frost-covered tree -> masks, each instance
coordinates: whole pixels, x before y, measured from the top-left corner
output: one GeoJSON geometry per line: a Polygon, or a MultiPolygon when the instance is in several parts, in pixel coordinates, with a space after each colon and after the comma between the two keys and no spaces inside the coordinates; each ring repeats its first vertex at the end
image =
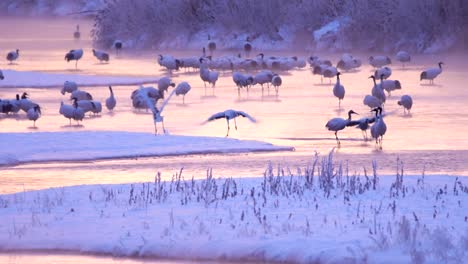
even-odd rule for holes
{"type": "Polygon", "coordinates": [[[317,46],[321,39],[314,39],[314,32],[334,21],[340,21],[339,26],[327,34],[326,42],[319,45],[335,50],[353,49],[394,51],[400,49],[420,52],[446,50],[450,48],[468,48],[468,1],[464,0],[293,0],[286,1],[282,0],[73,0],[2,0],[0,4],[0,13],[24,13],[28,10],[33,13],[65,13],[70,10],[83,11],[90,9],[97,10],[95,27],[93,32],[96,44],[103,47],[109,47],[115,39],[125,40],[126,47],[143,48],[198,48],[207,38],[209,34],[223,45],[219,47],[233,48],[248,37],[254,44],[263,43],[270,43],[270,47],[288,47],[296,49],[306,45],[317,46]]]}

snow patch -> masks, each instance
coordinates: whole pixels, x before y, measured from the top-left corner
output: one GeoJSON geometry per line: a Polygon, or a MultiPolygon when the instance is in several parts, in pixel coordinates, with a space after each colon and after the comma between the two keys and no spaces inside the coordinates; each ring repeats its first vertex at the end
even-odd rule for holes
{"type": "Polygon", "coordinates": [[[37,88],[58,87],[62,87],[65,81],[74,81],[80,86],[106,86],[110,85],[114,86],[123,85],[138,85],[157,82],[158,78],[140,77],[121,77],[113,76],[91,75],[67,74],[59,74],[28,71],[3,70],[4,79],[0,83],[0,88],[37,88]]]}
{"type": "Polygon", "coordinates": [[[35,162],[60,161],[87,160],[152,156],[221,153],[232,153],[262,151],[290,151],[293,147],[276,146],[265,142],[249,140],[241,140],[229,138],[164,135],[157,135],[146,133],[117,132],[87,132],[44,132],[22,133],[2,133],[2,139],[0,143],[0,149],[9,151],[0,154],[0,165],[8,165],[20,163],[35,162]],[[15,143],[15,147],[11,149],[11,142],[15,143]]]}

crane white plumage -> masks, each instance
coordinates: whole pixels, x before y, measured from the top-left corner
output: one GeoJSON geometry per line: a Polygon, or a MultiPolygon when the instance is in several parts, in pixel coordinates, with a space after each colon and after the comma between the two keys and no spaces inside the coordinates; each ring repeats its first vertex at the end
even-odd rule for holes
{"type": "Polygon", "coordinates": [[[100,62],[101,64],[104,61],[108,63],[110,59],[110,58],[109,54],[103,51],[100,51],[93,49],[93,54],[100,62]]]}
{"type": "Polygon", "coordinates": [[[158,89],[161,91],[167,91],[169,87],[170,86],[175,87],[175,83],[168,77],[163,77],[159,79],[157,83],[158,83],[158,89]]]}
{"type": "Polygon", "coordinates": [[[341,58],[338,62],[337,64],[337,68],[341,70],[348,71],[357,68],[359,68],[362,64],[361,60],[355,58],[350,54],[343,54],[341,58]]]}
{"type": "Polygon", "coordinates": [[[386,99],[386,96],[381,84],[377,84],[375,79],[376,79],[373,75],[368,78],[371,78],[373,81],[373,87],[371,91],[372,96],[376,97],[377,98],[381,101],[381,104],[385,103],[386,99]]]}
{"type": "Polygon", "coordinates": [[[73,90],[75,91],[71,92],[70,99],[76,98],[77,101],[84,100],[93,100],[93,98],[91,94],[85,91],[81,90],[73,90]]]}
{"type": "Polygon", "coordinates": [[[240,90],[245,87],[247,89],[247,93],[249,93],[249,88],[254,82],[254,77],[248,74],[244,74],[239,72],[233,72],[232,78],[238,89],[238,95],[240,98],[240,90]]]}
{"type": "Polygon", "coordinates": [[[70,81],[66,81],[65,80],[64,85],[61,90],[62,95],[64,95],[66,93],[72,93],[74,91],[78,90],[78,86],[76,82],[70,81]]]}
{"type": "Polygon", "coordinates": [[[36,127],[35,122],[40,118],[41,114],[40,106],[38,105],[35,106],[31,108],[27,111],[27,115],[28,119],[33,121],[33,127],[36,127]]]}
{"type": "Polygon", "coordinates": [[[250,121],[256,124],[257,120],[245,112],[231,109],[227,110],[214,114],[211,116],[204,122],[202,124],[213,121],[214,120],[221,119],[225,118],[227,122],[227,128],[228,126],[226,137],[228,137],[229,136],[230,126],[229,120],[233,119],[235,124],[235,128],[237,131],[237,127],[236,118],[239,116],[245,117],[250,121]]]}
{"type": "Polygon", "coordinates": [[[75,32],[73,34],[75,40],[79,40],[81,36],[79,24],[78,26],[77,24],[75,32]]]}
{"type": "Polygon", "coordinates": [[[110,111],[111,111],[115,108],[116,104],[116,101],[113,90],[111,86],[109,86],[110,95],[106,100],[106,108],[110,111]]]}
{"type": "Polygon", "coordinates": [[[156,88],[149,86],[151,87],[146,87],[140,86],[140,88],[133,91],[131,95],[132,103],[133,107],[137,109],[148,109],[146,97],[150,97],[149,98],[153,103],[153,105],[155,105],[159,99],[163,99],[164,97],[164,90],[160,90],[156,88]]]}
{"type": "Polygon", "coordinates": [[[65,56],[65,60],[67,60],[67,62],[72,61],[70,60],[75,60],[76,62],[75,67],[77,70],[77,66],[78,60],[80,60],[82,58],[83,54],[83,50],[81,49],[77,49],[75,50],[70,50],[65,56]]]}
{"type": "Polygon", "coordinates": [[[332,66],[332,62],[330,61],[331,60],[321,59],[317,56],[310,56],[307,60],[311,67],[313,68],[320,65],[332,66]]]}
{"type": "Polygon", "coordinates": [[[210,56],[214,55],[213,54],[216,49],[216,43],[213,39],[212,41],[210,34],[208,34],[208,41],[207,46],[210,53],[210,56]]]}
{"type": "Polygon", "coordinates": [[[373,109],[374,108],[381,106],[382,104],[381,100],[374,96],[370,95],[366,95],[364,99],[363,100],[363,104],[368,106],[373,109]]]}
{"type": "Polygon", "coordinates": [[[191,89],[191,87],[189,83],[184,81],[184,82],[179,83],[175,89],[175,92],[176,96],[182,95],[183,97],[183,104],[185,104],[185,96],[191,89]]]}
{"type": "Polygon", "coordinates": [[[180,63],[180,67],[190,71],[191,70],[199,69],[200,67],[200,65],[199,56],[193,56],[191,57],[179,58],[180,63]]]}
{"type": "Polygon", "coordinates": [[[166,56],[159,54],[158,56],[158,60],[157,60],[159,65],[166,68],[170,74],[174,70],[179,70],[179,68],[181,65],[181,64],[180,60],[174,58],[174,57],[166,55],[166,56]]]}
{"type": "Polygon", "coordinates": [[[392,91],[402,89],[402,88],[401,84],[399,80],[383,80],[381,83],[382,88],[386,91],[387,91],[389,97],[390,96],[392,91]]]}
{"type": "Polygon", "coordinates": [[[403,95],[399,101],[397,102],[399,106],[400,105],[403,106],[404,110],[405,115],[407,111],[408,115],[409,114],[412,107],[413,103],[412,97],[409,95],[403,95]]]}
{"type": "Polygon", "coordinates": [[[264,84],[267,84],[268,92],[269,95],[269,84],[271,83],[274,73],[269,70],[262,70],[262,71],[253,76],[253,84],[260,84],[262,89],[262,98],[264,95],[264,84]]]}
{"type": "Polygon", "coordinates": [[[279,90],[280,86],[282,85],[282,81],[281,77],[277,74],[274,74],[271,81],[272,84],[275,89],[276,95],[278,98],[279,90]]]}
{"type": "Polygon", "coordinates": [[[7,54],[6,58],[9,62],[9,64],[10,64],[14,63],[12,62],[18,59],[19,57],[19,49],[14,50],[16,51],[11,51],[7,54]]]}
{"type": "Polygon", "coordinates": [[[76,100],[76,106],[82,109],[84,113],[91,112],[96,114],[102,111],[102,104],[101,106],[100,102],[91,100],[77,100],[75,99],[77,98],[72,98],[72,100],[76,100]]]}
{"type": "Polygon", "coordinates": [[[405,62],[406,63],[411,61],[411,57],[409,53],[405,51],[399,51],[396,55],[397,60],[401,62],[404,69],[405,66],[405,62]]]}
{"type": "Polygon", "coordinates": [[[17,93],[15,99],[11,99],[2,101],[4,103],[4,107],[3,111],[8,114],[9,112],[13,113],[17,113],[21,110],[20,105],[20,95],[18,94],[17,93]]]}
{"type": "Polygon", "coordinates": [[[325,127],[330,131],[334,131],[335,133],[335,135],[338,146],[340,146],[340,141],[337,135],[338,131],[343,130],[351,121],[352,114],[358,114],[352,110],[351,110],[349,111],[348,112],[348,119],[341,118],[337,117],[329,120],[326,124],[325,127]]]}
{"type": "Polygon", "coordinates": [[[329,83],[331,83],[331,78],[333,78],[337,75],[338,71],[336,67],[332,66],[330,66],[323,69],[322,70],[322,74],[324,78],[329,78],[329,83]]]}
{"type": "Polygon", "coordinates": [[[375,122],[377,117],[375,116],[373,117],[367,117],[361,118],[357,120],[352,120],[346,125],[349,126],[355,126],[355,127],[360,129],[363,135],[364,140],[367,141],[368,139],[367,130],[368,130],[370,126],[368,125],[375,122]]]}
{"type": "Polygon", "coordinates": [[[73,119],[77,121],[77,122],[82,120],[84,117],[85,113],[82,108],[78,107],[77,100],[73,100],[73,105],[65,105],[62,100],[61,105],[59,111],[60,114],[69,119],[71,126],[71,119],[73,119]]]}
{"type": "Polygon", "coordinates": [[[246,55],[246,57],[249,57],[250,55],[251,50],[252,52],[252,45],[248,36],[246,39],[246,42],[244,44],[244,51],[246,55]]]}
{"type": "Polygon", "coordinates": [[[177,89],[174,89],[164,101],[159,109],[156,107],[154,99],[149,96],[146,92],[139,93],[139,96],[145,101],[148,108],[152,111],[155,130],[155,135],[157,135],[157,123],[160,122],[162,123],[163,132],[167,134],[167,132],[164,126],[164,118],[161,114],[167,104],[172,96],[176,93],[177,89]]]}
{"type": "Polygon", "coordinates": [[[28,93],[24,92],[21,97],[19,101],[19,105],[20,109],[27,113],[29,109],[30,109],[38,105],[39,104],[35,103],[29,99],[28,98],[28,93]]]}
{"type": "Polygon", "coordinates": [[[16,99],[10,100],[0,100],[0,113],[8,114],[11,113],[16,113],[20,110],[19,103],[19,95],[18,93],[16,99]]]}
{"type": "Polygon", "coordinates": [[[205,96],[206,94],[206,82],[209,82],[207,83],[212,84],[212,95],[214,95],[214,92],[215,86],[219,76],[219,72],[215,71],[210,71],[208,68],[208,66],[206,61],[204,58],[200,58],[200,64],[201,62],[200,69],[200,76],[204,83],[205,89],[205,96]]]}
{"type": "Polygon", "coordinates": [[[444,64],[443,62],[439,62],[438,65],[440,67],[436,68],[431,68],[424,71],[420,74],[420,81],[425,80],[429,80],[430,84],[433,84],[433,80],[441,73],[442,73],[442,65],[444,64]]]}
{"type": "Polygon", "coordinates": [[[341,100],[343,100],[345,95],[345,90],[344,86],[340,83],[340,77],[338,77],[342,74],[339,72],[338,71],[336,75],[337,79],[337,80],[333,88],[333,92],[334,96],[338,98],[339,100],[339,107],[341,107],[341,100]]]}
{"type": "Polygon", "coordinates": [[[381,147],[379,148],[382,149],[383,136],[385,135],[387,128],[387,127],[383,119],[382,109],[383,108],[379,107],[370,111],[375,111],[376,113],[376,119],[375,123],[371,127],[371,135],[376,141],[376,145],[381,147]]]}
{"type": "Polygon", "coordinates": [[[119,54],[123,47],[123,41],[117,39],[117,40],[114,41],[112,45],[113,48],[115,49],[116,55],[120,55],[119,54]]]}
{"type": "Polygon", "coordinates": [[[375,69],[374,76],[376,78],[380,78],[380,77],[383,73],[384,77],[384,79],[388,79],[391,76],[392,72],[391,68],[390,68],[386,66],[380,68],[376,70],[375,69]]]}
{"type": "Polygon", "coordinates": [[[92,113],[96,115],[97,114],[101,113],[102,111],[102,105],[100,101],[91,101],[94,103],[94,107],[91,111],[92,113]]]}
{"type": "Polygon", "coordinates": [[[377,55],[379,56],[370,56],[369,59],[369,63],[375,68],[379,68],[389,64],[391,64],[391,59],[387,56],[381,55],[377,55]]]}

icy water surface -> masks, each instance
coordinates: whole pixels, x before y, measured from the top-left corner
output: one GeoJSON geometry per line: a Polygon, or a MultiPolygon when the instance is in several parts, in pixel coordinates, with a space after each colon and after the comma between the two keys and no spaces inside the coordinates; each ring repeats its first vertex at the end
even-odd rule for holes
{"type": "MultiPolygon", "coordinates": [[[[151,181],[158,170],[168,179],[182,168],[185,177],[204,177],[207,169],[212,168],[216,177],[261,176],[268,162],[293,170],[311,162],[315,153],[326,154],[336,146],[335,136],[324,127],[328,119],[338,116],[345,117],[347,111],[352,108],[362,116],[369,115],[369,109],[362,104],[363,97],[370,92],[372,85],[368,78],[372,69],[365,63],[358,72],[344,73],[341,78],[346,90],[346,96],[340,109],[329,85],[320,83],[320,78],[313,76],[309,68],[282,74],[283,82],[279,98],[269,97],[262,99],[259,87],[253,88],[249,96],[239,99],[230,72],[222,73],[217,85],[215,98],[204,97],[203,84],[197,73],[177,72],[172,77],[176,82],[187,81],[193,86],[183,106],[180,98],[174,97],[165,112],[166,127],[172,135],[225,136],[226,128],[224,121],[200,125],[210,114],[230,108],[247,111],[260,121],[253,125],[245,120],[238,120],[238,130],[230,131],[233,138],[263,140],[274,144],[294,146],[295,152],[202,155],[60,163],[37,163],[0,167],[0,194],[59,186],[151,181]]],[[[468,175],[468,141],[467,137],[468,111],[466,103],[468,77],[465,72],[468,65],[467,55],[427,55],[414,57],[414,63],[403,69],[394,63],[392,79],[399,79],[404,87],[387,100],[386,110],[389,114],[385,119],[388,129],[385,136],[383,150],[375,149],[373,142],[363,142],[360,130],[348,129],[339,133],[342,139],[341,148],[335,149],[337,161],[349,162],[350,172],[362,173],[362,167],[370,169],[372,160],[377,160],[380,174],[391,174],[395,171],[397,158],[403,159],[406,173],[449,174],[468,175]],[[421,70],[435,65],[440,59],[447,65],[435,85],[420,84],[419,77],[421,70]],[[414,100],[412,114],[406,117],[396,103],[402,94],[411,94],[414,100]]],[[[99,64],[92,56],[92,42],[89,33],[92,22],[84,20],[52,20],[0,18],[3,30],[0,40],[0,56],[17,47],[22,51],[17,65],[8,65],[4,59],[0,63],[0,69],[29,70],[48,72],[130,76],[161,76],[165,74],[156,64],[156,55],[167,51],[124,52],[117,59],[111,51],[111,64],[99,64]],[[79,64],[79,71],[74,71],[74,63],[67,63],[63,59],[65,53],[72,48],[84,48],[85,54],[79,64]],[[79,42],[71,39],[76,23],[81,25],[82,38],[79,42]]],[[[68,121],[58,114],[60,101],[67,101],[68,97],[60,95],[59,88],[36,89],[28,88],[0,88],[0,99],[13,98],[16,93],[28,92],[33,100],[41,104],[44,116],[37,122],[38,129],[31,129],[32,123],[20,115],[0,118],[0,132],[23,132],[117,130],[152,133],[153,129],[152,117],[149,113],[133,111],[129,97],[136,86],[114,87],[118,103],[116,111],[112,114],[104,110],[102,116],[85,118],[83,127],[68,127],[68,121]]],[[[162,261],[149,261],[89,256],[10,253],[0,255],[0,263],[82,263],[90,264],[97,263],[175,263],[162,261]]],[[[95,98],[103,101],[108,95],[107,87],[80,87],[92,93],[95,98]]],[[[198,55],[196,51],[170,52],[175,55],[198,55]]],[[[340,54],[323,55],[336,61],[340,54]]],[[[364,62],[369,54],[358,54],[364,62]]],[[[311,55],[290,53],[278,55],[311,55]]]]}
{"type": "MultiPolygon", "coordinates": [[[[109,257],[105,256],[82,255],[66,254],[68,253],[60,254],[32,253],[13,253],[9,254],[0,254],[0,263],[5,264],[14,264],[37,263],[60,264],[100,264],[104,263],[113,264],[177,264],[181,263],[192,264],[217,264],[221,263],[230,264],[241,264],[237,262],[226,262],[204,261],[193,261],[185,260],[181,261],[171,260],[154,260],[142,258],[138,259],[109,257]]],[[[247,262],[250,264],[255,264],[255,262],[247,262]]]]}
{"type": "MultiPolygon", "coordinates": [[[[358,72],[343,73],[341,80],[346,90],[346,96],[340,108],[327,79],[323,85],[318,77],[313,75],[308,67],[304,69],[281,74],[283,81],[279,97],[269,96],[262,99],[260,87],[254,87],[248,96],[244,94],[239,99],[230,72],[222,73],[217,84],[215,97],[205,97],[203,84],[197,72],[178,72],[171,75],[175,82],[188,81],[192,86],[184,106],[180,97],[173,97],[164,111],[166,127],[171,135],[225,136],[227,124],[223,121],[199,124],[213,113],[230,108],[246,111],[259,120],[256,125],[239,118],[237,131],[232,128],[230,137],[261,140],[280,145],[295,146],[295,152],[202,155],[60,163],[34,163],[0,168],[1,179],[0,194],[65,185],[150,181],[159,170],[167,179],[182,168],[186,177],[204,177],[207,169],[212,168],[216,177],[261,175],[268,163],[279,164],[294,171],[299,166],[305,166],[312,161],[315,153],[326,154],[337,145],[333,134],[324,127],[327,120],[337,116],[345,117],[348,110],[352,109],[362,116],[370,115],[369,108],[362,104],[363,97],[370,92],[372,84],[368,77],[373,69],[365,62],[369,54],[357,54],[365,63],[358,72]]],[[[414,57],[414,62],[404,69],[394,62],[392,79],[399,79],[404,89],[395,92],[387,101],[385,119],[388,129],[384,139],[383,150],[376,149],[373,142],[363,142],[359,129],[348,129],[338,134],[342,140],[341,147],[336,149],[336,161],[349,162],[350,172],[362,173],[362,167],[370,168],[372,160],[377,160],[380,174],[390,174],[394,172],[397,158],[403,159],[407,173],[453,174],[468,175],[468,140],[466,136],[468,120],[468,110],[465,106],[467,92],[465,86],[468,80],[464,70],[468,64],[466,55],[427,55],[414,57]],[[440,59],[445,62],[444,72],[436,79],[435,86],[419,82],[419,74],[422,69],[435,66],[440,59]],[[410,94],[414,100],[412,115],[403,115],[403,110],[396,104],[402,94],[410,94]]],[[[133,53],[124,50],[117,58],[111,49],[111,63],[99,64],[92,55],[92,43],[90,34],[91,22],[84,20],[51,20],[2,18],[2,24],[9,25],[23,23],[24,27],[7,27],[0,41],[0,50],[2,54],[19,47],[21,54],[17,64],[9,66],[6,61],[0,62],[0,69],[29,70],[50,72],[106,75],[157,76],[167,75],[155,62],[158,53],[186,56],[197,55],[197,51],[174,52],[157,50],[133,53]],[[84,48],[84,58],[78,62],[79,70],[74,70],[74,63],[67,63],[63,58],[65,53],[72,48],[84,48]],[[79,42],[71,39],[76,23],[81,25],[82,38],[79,42]]],[[[69,96],[62,96],[59,92],[60,88],[35,89],[31,88],[0,88],[0,98],[14,98],[16,93],[28,92],[33,100],[41,104],[43,115],[37,122],[37,129],[32,129],[32,123],[22,114],[0,118],[0,132],[21,132],[118,130],[151,133],[153,129],[152,116],[144,111],[138,112],[132,109],[129,97],[136,86],[120,86],[114,88],[118,104],[113,114],[104,110],[101,116],[85,118],[82,127],[68,126],[68,121],[58,113],[60,101],[68,101],[69,96]]],[[[93,94],[94,98],[103,101],[108,97],[108,87],[79,87],[93,94]]],[[[273,54],[306,56],[310,53],[281,52],[273,54]]],[[[336,61],[340,54],[322,55],[336,61]]]]}

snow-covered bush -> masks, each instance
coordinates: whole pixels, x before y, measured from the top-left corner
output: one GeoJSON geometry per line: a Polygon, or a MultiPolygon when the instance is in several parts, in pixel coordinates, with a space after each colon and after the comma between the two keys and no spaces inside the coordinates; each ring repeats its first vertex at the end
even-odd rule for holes
{"type": "Polygon", "coordinates": [[[200,49],[206,44],[209,35],[216,41],[221,49],[240,49],[248,36],[255,49],[313,49],[339,51],[356,50],[370,51],[374,50],[395,51],[401,49],[420,52],[437,52],[455,48],[468,48],[468,1],[458,0],[449,1],[439,0],[388,0],[384,1],[368,0],[315,0],[311,1],[297,0],[286,1],[282,0],[73,0],[1,0],[0,5],[0,13],[15,14],[57,15],[67,16],[73,13],[96,14],[96,25],[93,32],[97,46],[109,48],[115,39],[123,39],[125,47],[141,48],[200,49]],[[315,38],[319,31],[321,38],[315,38]]]}

